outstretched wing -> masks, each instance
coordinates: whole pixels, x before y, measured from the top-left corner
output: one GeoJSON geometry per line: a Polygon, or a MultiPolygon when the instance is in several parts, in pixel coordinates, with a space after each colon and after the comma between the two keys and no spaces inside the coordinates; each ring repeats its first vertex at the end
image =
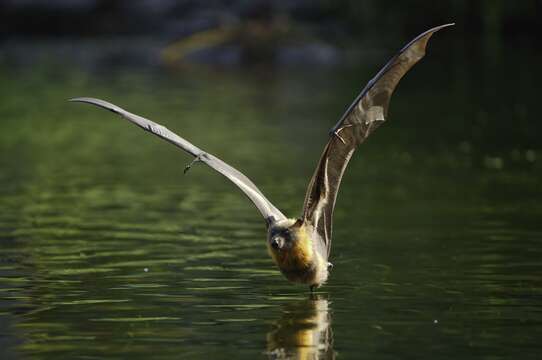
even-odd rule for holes
{"type": "Polygon", "coordinates": [[[131,113],[115,105],[105,101],[97,99],[84,97],[70,99],[69,101],[89,103],[104,108],[122,116],[124,118],[145,130],[175,145],[191,155],[195,157],[195,161],[201,161],[220,173],[231,181],[241,189],[244,193],[254,204],[266,220],[268,225],[275,221],[282,220],[286,218],[259,190],[247,177],[237,170],[211,154],[205,152],[163,126],[152,121],[131,113]]]}
{"type": "Polygon", "coordinates": [[[343,174],[350,159],[356,148],[386,119],[390,98],[398,83],[408,70],[424,56],[427,42],[433,33],[452,24],[447,24],[428,30],[417,37],[398,52],[378,73],[366,86],[346,111],[330,133],[330,138],[324,150],[314,174],[309,184],[304,202],[303,221],[308,221],[315,229],[326,244],[329,255],[332,231],[332,217],[337,194],[343,174]]]}

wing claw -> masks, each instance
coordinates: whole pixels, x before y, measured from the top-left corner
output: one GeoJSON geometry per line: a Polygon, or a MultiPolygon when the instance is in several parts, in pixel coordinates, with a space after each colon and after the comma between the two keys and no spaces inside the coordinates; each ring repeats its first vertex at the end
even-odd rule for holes
{"type": "Polygon", "coordinates": [[[186,175],[188,171],[193,165],[197,163],[202,161],[202,154],[198,154],[188,165],[186,165],[183,171],[184,174],[186,175]]]}
{"type": "Polygon", "coordinates": [[[351,127],[354,125],[350,124],[347,124],[334,131],[332,129],[331,135],[334,136],[338,137],[338,138],[342,143],[346,145],[346,143],[343,138],[339,135],[339,132],[345,128],[351,127]]]}

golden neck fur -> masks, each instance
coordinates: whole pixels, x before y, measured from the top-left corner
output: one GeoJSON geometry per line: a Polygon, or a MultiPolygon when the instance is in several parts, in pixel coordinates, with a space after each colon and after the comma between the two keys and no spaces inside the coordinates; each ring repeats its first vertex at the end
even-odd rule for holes
{"type": "Polygon", "coordinates": [[[305,227],[303,225],[293,229],[292,233],[295,239],[292,243],[292,247],[287,250],[276,250],[271,248],[268,241],[268,249],[271,256],[279,268],[286,270],[295,270],[308,268],[312,263],[314,256],[314,252],[312,240],[308,235],[305,227]]]}
{"type": "Polygon", "coordinates": [[[326,281],[328,273],[327,268],[327,259],[323,259],[325,255],[319,253],[315,241],[320,241],[320,239],[314,237],[314,233],[308,226],[293,219],[287,219],[280,223],[276,224],[277,227],[289,229],[292,237],[291,246],[286,249],[274,249],[270,244],[271,230],[268,235],[267,247],[269,254],[282,272],[290,281],[299,282],[312,285],[320,285],[326,281]]]}

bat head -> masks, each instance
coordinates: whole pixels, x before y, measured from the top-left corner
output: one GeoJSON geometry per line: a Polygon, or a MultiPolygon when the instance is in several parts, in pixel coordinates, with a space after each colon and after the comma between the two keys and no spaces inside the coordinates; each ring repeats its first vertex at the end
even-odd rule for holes
{"type": "Polygon", "coordinates": [[[285,251],[290,250],[294,245],[297,240],[296,232],[297,228],[301,226],[300,220],[294,219],[287,219],[275,223],[269,228],[268,235],[268,244],[270,248],[274,251],[285,251]]]}

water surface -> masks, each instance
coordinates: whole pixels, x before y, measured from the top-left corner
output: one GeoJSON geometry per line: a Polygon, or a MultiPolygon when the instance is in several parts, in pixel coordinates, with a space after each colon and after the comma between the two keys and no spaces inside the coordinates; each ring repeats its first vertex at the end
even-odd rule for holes
{"type": "Polygon", "coordinates": [[[336,208],[332,260],[335,265],[329,283],[311,297],[306,287],[289,284],[277,271],[265,251],[265,226],[258,213],[235,187],[203,165],[182,173],[190,157],[103,110],[64,101],[73,96],[102,97],[165,125],[245,172],[280,209],[294,217],[300,213],[306,185],[327,138],[327,131],[385,58],[371,59],[355,68],[305,69],[243,69],[176,71],[164,69],[86,69],[49,65],[0,68],[0,347],[4,358],[268,358],[473,359],[538,358],[542,353],[542,274],[541,172],[537,93],[531,90],[541,77],[536,54],[530,52],[489,58],[484,49],[465,49],[458,43],[452,54],[435,44],[432,54],[403,79],[391,103],[390,118],[356,153],[346,174],[336,208]],[[514,75],[502,70],[515,67],[514,75]]]}

